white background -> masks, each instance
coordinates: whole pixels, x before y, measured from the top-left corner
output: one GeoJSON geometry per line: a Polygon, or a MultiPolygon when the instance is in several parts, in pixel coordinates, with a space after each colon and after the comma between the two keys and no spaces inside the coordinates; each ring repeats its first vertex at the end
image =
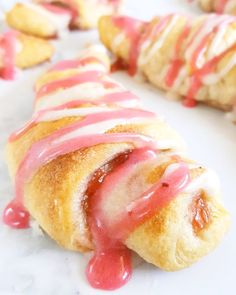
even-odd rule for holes
{"type": "MultiPolygon", "coordinates": [[[[148,294],[183,295],[187,294],[196,295],[211,295],[235,294],[236,237],[235,222],[235,212],[236,202],[235,189],[236,181],[235,177],[236,167],[236,127],[225,119],[224,114],[216,110],[202,106],[192,109],[186,109],[181,104],[165,99],[165,94],[146,84],[140,84],[131,79],[124,72],[114,75],[126,86],[140,96],[146,108],[152,110],[164,116],[169,123],[179,131],[188,143],[190,153],[193,158],[217,171],[221,179],[225,205],[232,213],[232,223],[231,230],[222,243],[214,252],[190,268],[185,270],[173,273],[166,273],[144,262],[135,267],[133,277],[126,286],[110,294],[148,294]]],[[[109,294],[108,292],[101,292],[90,288],[85,279],[84,272],[88,257],[61,249],[47,237],[33,234],[32,230],[25,230],[19,231],[10,229],[0,222],[0,294],[44,294],[70,295],[109,294]]],[[[33,97],[32,87],[36,78],[49,64],[21,73],[15,82],[0,82],[0,211],[2,211],[5,205],[12,195],[13,189],[8,176],[4,158],[4,147],[9,133],[18,127],[31,116],[33,97]]],[[[143,18],[148,18],[155,14],[162,14],[172,12],[179,12],[191,15],[200,14],[197,9],[184,0],[127,0],[127,12],[132,15],[143,18]]],[[[58,49],[53,61],[74,56],[85,43],[96,41],[97,37],[96,32],[72,33],[56,44],[58,49]]],[[[0,0],[0,9],[10,7],[13,1],[5,0],[0,0]]]]}

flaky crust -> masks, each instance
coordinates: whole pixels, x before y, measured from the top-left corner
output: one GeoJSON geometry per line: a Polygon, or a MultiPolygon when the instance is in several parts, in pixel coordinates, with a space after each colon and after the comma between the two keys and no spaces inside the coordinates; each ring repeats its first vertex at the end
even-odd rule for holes
{"type": "MultiPolygon", "coordinates": [[[[149,61],[139,66],[138,68],[151,83],[159,88],[170,91],[179,98],[186,96],[191,82],[191,74],[185,78],[177,88],[171,89],[167,86],[163,77],[163,73],[171,58],[173,48],[175,48],[178,37],[182,31],[186,20],[185,16],[178,16],[178,21],[172,29],[171,33],[166,37],[164,42],[160,49],[155,53],[149,61]]],[[[203,85],[196,95],[195,99],[198,101],[226,111],[231,110],[235,100],[236,94],[235,82],[236,70],[235,65],[227,74],[216,83],[209,85],[203,85]]],[[[103,16],[99,22],[99,28],[100,38],[104,45],[118,57],[123,58],[128,64],[128,54],[130,47],[130,40],[126,37],[118,46],[114,47],[113,44],[114,39],[122,32],[119,28],[114,25],[110,16],[103,16]]],[[[216,72],[219,72],[234,54],[234,50],[228,52],[216,65],[216,72]]],[[[191,27],[191,31],[194,32],[199,28],[201,22],[196,18],[191,27]]],[[[234,24],[228,26],[229,34],[233,34],[234,24]]],[[[186,66],[188,70],[188,60],[185,60],[186,66]]],[[[154,18],[154,22],[158,21],[158,18],[154,18]]]]}

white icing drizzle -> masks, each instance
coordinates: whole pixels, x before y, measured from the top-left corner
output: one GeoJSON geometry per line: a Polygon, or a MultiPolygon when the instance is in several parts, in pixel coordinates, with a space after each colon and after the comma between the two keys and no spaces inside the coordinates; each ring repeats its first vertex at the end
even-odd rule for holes
{"type": "Polygon", "coordinates": [[[52,121],[61,119],[66,117],[75,116],[84,116],[102,112],[109,112],[113,111],[118,108],[99,107],[90,107],[88,108],[85,107],[81,108],[77,108],[65,109],[59,110],[49,111],[45,113],[40,117],[38,121],[40,122],[47,121],[52,121]]]}
{"type": "Polygon", "coordinates": [[[136,124],[143,124],[146,122],[150,122],[150,119],[142,118],[135,118],[125,119],[121,118],[108,120],[101,122],[100,122],[82,127],[76,130],[66,134],[56,139],[55,142],[59,143],[70,139],[85,135],[102,134],[111,129],[119,125],[136,124]]]}
{"type": "MultiPolygon", "coordinates": [[[[222,44],[222,39],[223,35],[222,34],[225,27],[231,22],[236,21],[235,17],[226,15],[220,15],[210,14],[212,15],[203,16],[202,19],[202,24],[198,32],[194,34],[194,40],[189,45],[186,50],[185,55],[186,60],[191,60],[194,52],[205,37],[216,28],[218,30],[214,37],[212,41],[212,48],[210,47],[211,48],[208,56],[210,59],[215,56],[221,53],[225,50],[225,46],[221,46],[219,47],[220,40],[222,44]]],[[[205,52],[203,49],[197,61],[197,65],[200,67],[207,61],[206,58],[205,52]]]]}
{"type": "Polygon", "coordinates": [[[205,85],[210,85],[215,84],[221,80],[225,75],[229,73],[229,72],[236,64],[236,53],[232,55],[232,56],[226,64],[220,71],[210,74],[203,76],[202,81],[205,85]]]}
{"type": "Polygon", "coordinates": [[[159,37],[157,38],[156,42],[154,42],[148,50],[147,53],[145,49],[148,47],[148,43],[144,43],[141,49],[140,54],[138,60],[138,65],[141,66],[147,63],[156,53],[163,45],[163,44],[173,28],[178,21],[179,16],[174,14],[169,23],[166,27],[161,33],[159,37]]]}

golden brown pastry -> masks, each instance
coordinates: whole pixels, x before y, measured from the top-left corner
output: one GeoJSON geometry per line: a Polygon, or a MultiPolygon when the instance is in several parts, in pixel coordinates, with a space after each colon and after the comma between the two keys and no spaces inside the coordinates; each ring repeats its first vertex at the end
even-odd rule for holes
{"type": "Polygon", "coordinates": [[[229,227],[229,215],[221,204],[218,180],[214,172],[198,164],[187,157],[182,139],[158,115],[140,108],[138,98],[108,76],[109,67],[108,58],[100,47],[87,49],[78,59],[60,62],[39,78],[35,86],[36,92],[35,110],[31,121],[22,129],[10,136],[7,148],[7,157],[10,173],[15,182],[15,198],[6,208],[4,214],[4,222],[15,228],[23,228],[29,226],[29,213],[49,235],[63,247],[68,249],[82,252],[94,250],[95,254],[90,261],[86,271],[88,280],[93,287],[110,290],[121,286],[130,278],[131,272],[130,248],[147,261],[163,269],[172,271],[187,267],[215,248],[229,227]]]}
{"type": "Polygon", "coordinates": [[[207,12],[213,12],[222,13],[226,13],[235,15],[236,13],[236,4],[235,0],[198,0],[199,4],[200,4],[201,8],[207,12]]]}
{"type": "Polygon", "coordinates": [[[138,69],[150,82],[159,88],[164,89],[178,98],[184,98],[183,103],[190,107],[195,106],[197,102],[202,102],[215,107],[228,111],[232,110],[235,101],[236,93],[236,69],[235,65],[236,61],[236,54],[235,37],[236,23],[234,17],[226,15],[204,15],[191,19],[185,16],[176,14],[172,14],[162,17],[155,17],[151,22],[144,22],[127,17],[112,17],[106,16],[102,17],[99,23],[99,29],[101,41],[119,58],[123,60],[128,66],[130,74],[135,74],[138,69]]]}
{"type": "Polygon", "coordinates": [[[25,35],[21,33],[14,31],[9,31],[0,35],[0,77],[9,80],[14,79],[16,68],[23,69],[32,67],[36,65],[44,62],[50,59],[54,53],[54,49],[52,45],[46,41],[41,39],[25,35]]]}
{"type": "Polygon", "coordinates": [[[118,13],[122,0],[88,0],[54,1],[50,0],[50,1],[41,0],[36,3],[17,3],[6,15],[6,20],[9,26],[15,29],[28,34],[44,38],[49,38],[56,37],[65,31],[69,27],[83,29],[89,29],[97,26],[97,22],[100,16],[109,14],[118,13]]]}

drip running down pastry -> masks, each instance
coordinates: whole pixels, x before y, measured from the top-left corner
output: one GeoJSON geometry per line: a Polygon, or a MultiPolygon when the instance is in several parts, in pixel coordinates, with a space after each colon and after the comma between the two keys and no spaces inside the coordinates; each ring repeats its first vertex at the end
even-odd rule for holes
{"type": "Polygon", "coordinates": [[[22,69],[29,68],[46,61],[50,59],[54,52],[54,48],[47,41],[37,38],[25,35],[21,33],[14,31],[8,31],[0,35],[0,78],[8,80],[13,80],[16,73],[16,68],[22,69]]]}
{"type": "Polygon", "coordinates": [[[4,222],[14,228],[24,228],[29,226],[29,214],[36,220],[46,233],[60,245],[67,249],[83,252],[94,250],[94,255],[88,265],[86,272],[88,280],[93,287],[108,290],[115,289],[126,283],[131,275],[131,250],[137,252],[143,259],[165,270],[173,271],[187,267],[215,248],[229,227],[229,215],[221,203],[218,179],[214,172],[194,162],[185,155],[185,148],[181,138],[159,117],[153,113],[140,108],[139,98],[108,76],[109,66],[107,57],[102,49],[93,47],[81,54],[79,59],[60,62],[39,78],[35,86],[36,92],[35,109],[32,119],[20,130],[10,136],[7,148],[7,156],[10,173],[15,183],[15,197],[4,210],[4,222]]]}
{"type": "Polygon", "coordinates": [[[121,5],[121,0],[91,0],[87,1],[83,0],[57,1],[47,1],[44,0],[40,1],[34,1],[40,3],[17,3],[6,15],[6,20],[9,26],[15,29],[23,32],[32,35],[44,38],[49,38],[56,37],[65,31],[68,27],[72,28],[87,29],[93,28],[97,26],[97,22],[100,16],[111,14],[118,12],[121,5]]]}
{"type": "Polygon", "coordinates": [[[234,0],[198,0],[199,3],[201,8],[205,11],[207,12],[211,12],[224,13],[236,15],[236,1],[234,0]]]}
{"type": "Polygon", "coordinates": [[[174,14],[170,14],[162,17],[155,17],[151,22],[144,22],[128,17],[112,17],[106,16],[102,17],[99,23],[100,40],[119,58],[128,66],[130,75],[134,75],[138,70],[154,85],[171,93],[180,98],[184,98],[183,103],[190,107],[195,106],[197,102],[201,102],[228,111],[232,110],[235,102],[236,94],[236,43],[236,17],[225,15],[217,15],[213,14],[200,16],[193,19],[182,15],[174,14]]]}

